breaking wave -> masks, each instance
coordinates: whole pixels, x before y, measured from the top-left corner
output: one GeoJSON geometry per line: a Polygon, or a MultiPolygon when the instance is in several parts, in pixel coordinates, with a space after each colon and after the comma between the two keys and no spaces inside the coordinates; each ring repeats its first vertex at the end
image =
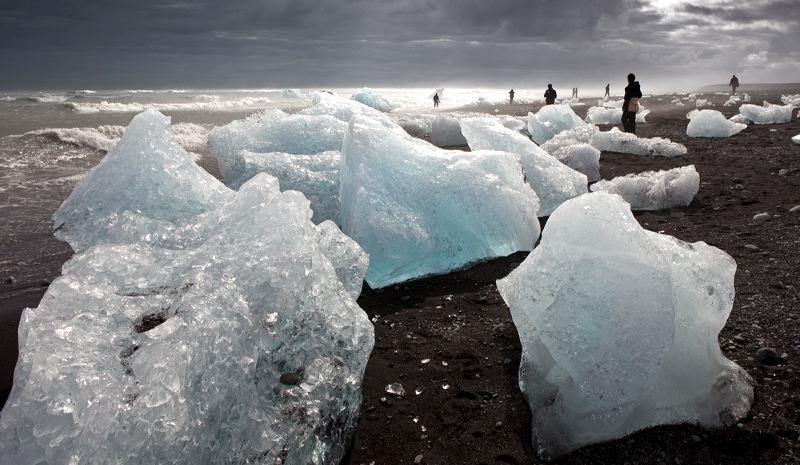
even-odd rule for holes
{"type": "Polygon", "coordinates": [[[160,111],[217,110],[239,109],[246,108],[257,108],[271,101],[265,97],[256,97],[233,100],[223,101],[215,99],[202,99],[198,101],[186,103],[124,103],[103,101],[96,103],[85,103],[69,102],[64,104],[69,108],[79,113],[85,114],[98,113],[138,113],[150,108],[156,109],[160,111]]]}

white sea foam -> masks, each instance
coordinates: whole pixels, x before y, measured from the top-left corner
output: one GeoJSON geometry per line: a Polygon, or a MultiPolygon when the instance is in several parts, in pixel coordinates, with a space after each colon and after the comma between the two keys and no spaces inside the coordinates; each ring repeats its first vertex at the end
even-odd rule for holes
{"type": "Polygon", "coordinates": [[[232,100],[211,99],[185,103],[131,103],[109,102],[105,100],[98,103],[85,103],[69,102],[64,105],[79,113],[85,114],[98,113],[127,113],[140,112],[146,109],[151,108],[161,111],[180,111],[203,110],[227,110],[253,108],[261,108],[271,101],[265,97],[255,97],[232,100]]]}

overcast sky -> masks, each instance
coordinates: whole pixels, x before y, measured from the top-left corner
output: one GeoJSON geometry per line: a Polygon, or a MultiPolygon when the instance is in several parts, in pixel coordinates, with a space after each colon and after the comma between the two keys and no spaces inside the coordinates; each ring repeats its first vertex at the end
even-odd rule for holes
{"type": "Polygon", "coordinates": [[[800,82],[800,0],[696,1],[672,0],[270,0],[0,0],[0,88],[9,89],[158,88],[402,87],[480,86],[538,88],[550,81],[560,86],[602,87],[607,81],[621,87],[628,72],[636,73],[645,91],[686,90],[713,83],[726,83],[734,72],[742,82],[800,82]]]}

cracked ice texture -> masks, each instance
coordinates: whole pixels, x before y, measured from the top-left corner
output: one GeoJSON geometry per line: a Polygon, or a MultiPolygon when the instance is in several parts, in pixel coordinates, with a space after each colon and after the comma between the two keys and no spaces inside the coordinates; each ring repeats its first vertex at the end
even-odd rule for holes
{"type": "MultiPolygon", "coordinates": [[[[335,463],[343,456],[359,410],[361,380],[373,342],[373,327],[354,299],[354,290],[337,278],[335,261],[358,267],[353,243],[328,225],[313,226],[307,200],[298,191],[280,192],[276,178],[260,173],[210,215],[199,215],[198,221],[207,223],[205,239],[180,250],[152,247],[144,243],[96,245],[65,263],[62,276],[52,283],[38,308],[24,310],[20,327],[20,353],[13,388],[0,420],[0,456],[18,463],[67,464],[79,463],[162,464],[197,463],[335,463]],[[278,381],[285,373],[294,373],[299,381],[292,386],[278,381]]],[[[155,178],[141,190],[164,188],[164,184],[155,178]]],[[[102,205],[103,197],[86,201],[102,205]]],[[[190,176],[185,181],[195,183],[198,177],[190,176]]],[[[150,148],[145,138],[141,150],[150,148]]]]}
{"type": "Polygon", "coordinates": [[[713,110],[701,110],[696,113],[690,112],[691,116],[687,115],[690,120],[687,126],[687,135],[690,137],[729,137],[738,133],[747,128],[747,125],[727,120],[719,111],[713,110]]]}
{"type": "MultiPolygon", "coordinates": [[[[620,124],[621,122],[623,112],[621,108],[622,102],[620,100],[618,108],[606,107],[592,107],[587,110],[587,114],[586,121],[595,124],[620,124]]],[[[641,106],[639,111],[636,115],[636,123],[646,123],[646,117],[651,111],[643,108],[641,106]]]]}
{"type": "Polygon", "coordinates": [[[107,154],[77,185],[53,216],[56,237],[69,243],[77,253],[97,243],[120,243],[142,241],[180,248],[194,233],[190,229],[176,230],[175,224],[216,208],[221,203],[231,199],[232,192],[196,164],[184,149],[176,143],[169,129],[170,118],[153,109],[148,109],[133,118],[120,140],[107,154]]]}
{"type": "Polygon", "coordinates": [[[687,149],[681,144],[673,142],[669,139],[657,137],[651,138],[643,138],[639,137],[634,134],[622,132],[617,128],[612,128],[610,131],[598,132],[592,136],[591,143],[597,150],[642,155],[672,157],[684,155],[687,153],[687,149]]]}
{"type": "Polygon", "coordinates": [[[342,231],[355,240],[371,257],[366,280],[374,289],[419,277],[449,272],[476,262],[532,248],[540,232],[537,216],[539,201],[535,193],[524,180],[521,164],[518,155],[491,151],[464,152],[443,150],[409,135],[399,127],[390,129],[371,119],[357,116],[352,120],[343,145],[340,185],[342,231]]]}
{"type": "Polygon", "coordinates": [[[534,446],[540,456],[552,458],[586,445],[617,438],[646,427],[663,424],[696,423],[709,427],[728,425],[745,416],[753,400],[752,381],[745,371],[723,356],[716,340],[733,306],[735,262],[729,255],[700,241],[692,244],[642,229],[621,197],[599,191],[565,202],[548,220],[540,244],[516,270],[496,284],[510,309],[524,349],[519,372],[520,386],[531,408],[534,446]]]}
{"type": "Polygon", "coordinates": [[[528,113],[528,129],[534,141],[539,145],[543,144],[560,132],[566,130],[572,129],[576,127],[587,125],[568,105],[545,105],[536,114],[532,113],[528,113]]]}
{"type": "Polygon", "coordinates": [[[610,180],[602,180],[590,186],[592,191],[603,191],[620,195],[624,200],[630,204],[632,210],[658,210],[689,205],[699,190],[700,177],[693,164],[664,171],[651,171],[617,177],[610,180]]]}
{"type": "Polygon", "coordinates": [[[760,106],[751,104],[743,104],[738,108],[741,115],[756,124],[786,123],[791,121],[793,112],[795,108],[794,104],[780,105],[775,105],[764,101],[764,106],[760,106]]]}
{"type": "Polygon", "coordinates": [[[391,112],[395,107],[385,98],[373,90],[368,88],[363,88],[357,91],[352,94],[351,99],[382,112],[391,112]]]}
{"type": "Polygon", "coordinates": [[[506,127],[498,119],[485,117],[465,119],[461,121],[461,131],[467,139],[471,150],[496,150],[519,154],[527,180],[538,196],[541,204],[538,216],[547,216],[564,201],[587,192],[588,179],[585,175],[567,166],[543,150],[528,138],[518,132],[506,127]]]}

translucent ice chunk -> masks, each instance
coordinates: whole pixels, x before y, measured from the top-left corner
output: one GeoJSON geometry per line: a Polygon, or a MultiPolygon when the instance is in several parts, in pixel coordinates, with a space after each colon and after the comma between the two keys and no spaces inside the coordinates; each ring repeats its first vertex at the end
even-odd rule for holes
{"type": "Polygon", "coordinates": [[[540,245],[507,277],[496,283],[510,310],[524,349],[519,373],[520,385],[531,408],[534,446],[539,456],[553,458],[588,444],[618,438],[652,425],[691,422],[710,427],[730,424],[745,416],[753,400],[752,381],[743,369],[724,357],[716,340],[733,306],[735,261],[727,254],[702,242],[690,244],[642,229],[621,197],[599,191],[567,201],[549,217],[540,245]]]}
{"type": "Polygon", "coordinates": [[[800,134],[797,135],[792,137],[792,141],[796,144],[800,144],[800,134]]]}
{"type": "Polygon", "coordinates": [[[545,105],[536,114],[528,113],[528,129],[534,141],[540,145],[544,143],[560,132],[580,126],[587,125],[568,105],[545,105]]]}
{"type": "Polygon", "coordinates": [[[542,145],[541,148],[571,168],[585,175],[590,183],[600,179],[599,165],[601,152],[590,145],[592,138],[599,130],[594,124],[579,126],[570,130],[562,131],[542,145]]]}
{"type": "Polygon", "coordinates": [[[633,210],[657,210],[682,206],[688,206],[699,190],[699,176],[693,164],[665,171],[652,171],[618,177],[608,180],[599,181],[591,186],[591,191],[604,191],[617,194],[630,204],[633,210]]]}
{"type": "Polygon", "coordinates": [[[749,120],[756,124],[764,124],[783,123],[790,122],[792,118],[792,114],[795,106],[791,104],[783,105],[774,105],[764,101],[764,106],[760,106],[751,104],[744,104],[739,107],[740,114],[749,120]]]}
{"type": "Polygon", "coordinates": [[[570,168],[540,148],[529,139],[518,132],[503,126],[499,120],[485,117],[465,119],[461,121],[461,130],[472,150],[497,150],[513,153],[520,156],[527,180],[537,194],[541,203],[539,216],[547,216],[564,201],[587,192],[587,180],[586,176],[570,168]]]}
{"type": "Polygon", "coordinates": [[[692,117],[687,127],[687,135],[690,137],[729,137],[747,128],[747,125],[730,121],[726,119],[719,111],[713,110],[701,110],[692,117]]]}
{"type": "Polygon", "coordinates": [[[670,141],[669,139],[657,137],[651,138],[643,138],[639,137],[634,134],[622,132],[617,128],[613,128],[609,131],[605,132],[599,132],[593,135],[591,143],[597,150],[642,155],[671,157],[685,155],[688,150],[681,144],[670,141]]]}
{"type": "Polygon", "coordinates": [[[383,112],[391,112],[395,107],[385,98],[373,90],[368,88],[364,88],[353,93],[351,97],[354,100],[377,110],[383,112]]]}
{"type": "Polygon", "coordinates": [[[800,94],[795,94],[793,95],[782,95],[781,97],[781,101],[786,105],[793,105],[796,107],[800,107],[800,94]]]}
{"type": "Polygon", "coordinates": [[[452,116],[438,115],[432,121],[430,137],[431,143],[439,147],[458,146],[463,146],[468,144],[461,130],[459,120],[452,116]]]}
{"type": "MultiPolygon", "coordinates": [[[[601,107],[592,107],[587,110],[587,114],[586,121],[595,124],[620,124],[622,117],[621,100],[620,102],[620,106],[615,108],[601,107]]],[[[650,110],[646,109],[642,105],[636,115],[636,123],[646,123],[646,117],[650,112],[650,110]]]]}
{"type": "Polygon", "coordinates": [[[410,136],[403,129],[392,130],[371,119],[354,116],[343,145],[340,185],[341,214],[340,223],[343,231],[357,242],[371,257],[366,280],[374,289],[422,276],[447,272],[475,262],[532,248],[539,233],[537,215],[540,200],[525,181],[519,156],[502,152],[479,151],[475,152],[447,151],[410,136]]]}
{"type": "MultiPolygon", "coordinates": [[[[222,207],[205,240],[180,250],[149,247],[145,244],[97,245],[64,264],[64,275],[51,284],[38,309],[25,309],[20,326],[20,354],[13,388],[0,420],[0,456],[14,463],[111,463],[142,464],[171,463],[337,463],[344,453],[359,410],[361,381],[373,341],[373,327],[341,282],[318,241],[319,231],[309,220],[308,202],[296,191],[280,192],[275,179],[262,173],[231,194],[234,199],[222,207]]],[[[164,188],[155,181],[146,188],[164,188]]]]}

